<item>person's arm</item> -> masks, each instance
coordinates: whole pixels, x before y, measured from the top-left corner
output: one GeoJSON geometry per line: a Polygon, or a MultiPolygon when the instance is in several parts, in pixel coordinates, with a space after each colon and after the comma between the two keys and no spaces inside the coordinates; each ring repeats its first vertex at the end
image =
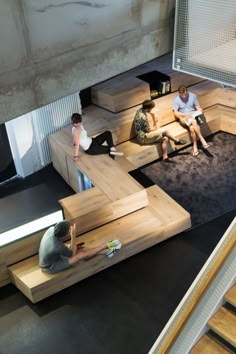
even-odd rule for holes
{"type": "Polygon", "coordinates": [[[194,109],[198,111],[202,112],[203,110],[200,105],[196,95],[194,93],[194,109]]]}
{"type": "Polygon", "coordinates": [[[151,115],[153,126],[153,130],[156,130],[157,126],[158,119],[155,114],[150,112],[149,114],[151,115]]]}
{"type": "Polygon", "coordinates": [[[197,111],[203,112],[203,110],[200,105],[196,105],[195,107],[197,111]]]}
{"type": "Polygon", "coordinates": [[[79,128],[75,130],[73,138],[74,152],[73,161],[76,162],[79,160],[79,150],[80,136],[80,132],[81,132],[80,128],[79,128]]]}
{"type": "Polygon", "coordinates": [[[180,112],[179,97],[177,96],[174,100],[172,109],[175,119],[181,123],[181,124],[185,124],[185,120],[186,116],[185,114],[180,112]]]}
{"type": "Polygon", "coordinates": [[[71,226],[70,227],[70,235],[71,239],[70,248],[72,250],[73,254],[72,256],[74,256],[75,255],[77,251],[76,236],[76,225],[75,223],[71,226]]]}

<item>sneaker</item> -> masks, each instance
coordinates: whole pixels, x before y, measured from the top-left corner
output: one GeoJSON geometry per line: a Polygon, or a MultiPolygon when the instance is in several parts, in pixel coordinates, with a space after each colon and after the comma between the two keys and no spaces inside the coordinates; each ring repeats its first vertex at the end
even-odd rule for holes
{"type": "Polygon", "coordinates": [[[121,242],[118,240],[112,240],[107,243],[107,246],[109,250],[107,254],[108,259],[109,258],[113,257],[116,253],[118,253],[122,246],[121,242]]]}
{"type": "Polygon", "coordinates": [[[179,140],[178,142],[175,142],[175,145],[184,145],[188,142],[185,140],[181,140],[183,139],[179,140]]]}
{"type": "Polygon", "coordinates": [[[123,156],[124,155],[123,152],[122,152],[115,150],[113,151],[112,149],[110,152],[110,155],[123,156]]]}

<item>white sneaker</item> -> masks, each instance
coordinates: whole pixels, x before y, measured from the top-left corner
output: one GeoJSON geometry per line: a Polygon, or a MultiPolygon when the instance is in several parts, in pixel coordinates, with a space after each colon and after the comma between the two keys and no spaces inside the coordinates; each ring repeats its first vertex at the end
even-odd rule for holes
{"type": "Polygon", "coordinates": [[[116,253],[118,253],[122,246],[121,242],[118,240],[112,240],[107,243],[107,246],[109,250],[107,254],[106,254],[108,258],[112,258],[116,253]]]}
{"type": "Polygon", "coordinates": [[[111,150],[110,153],[110,155],[123,156],[124,155],[123,152],[118,151],[114,150],[115,151],[111,150]]]}

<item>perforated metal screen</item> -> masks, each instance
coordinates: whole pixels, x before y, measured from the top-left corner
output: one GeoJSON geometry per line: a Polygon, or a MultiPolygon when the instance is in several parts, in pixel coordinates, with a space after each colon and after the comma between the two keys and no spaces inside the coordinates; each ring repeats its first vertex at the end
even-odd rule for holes
{"type": "Polygon", "coordinates": [[[236,87],[236,0],[176,0],[175,26],[173,60],[173,68],[177,70],[219,82],[225,85],[236,87]]]}

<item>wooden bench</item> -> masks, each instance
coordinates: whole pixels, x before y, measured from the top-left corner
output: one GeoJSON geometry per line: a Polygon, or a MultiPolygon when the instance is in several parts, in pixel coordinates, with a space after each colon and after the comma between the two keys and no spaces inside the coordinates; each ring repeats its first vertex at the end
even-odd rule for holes
{"type": "Polygon", "coordinates": [[[182,207],[157,186],[151,186],[147,191],[149,202],[149,206],[111,222],[84,234],[78,238],[78,242],[85,242],[86,246],[91,247],[95,247],[100,244],[108,241],[112,238],[116,238],[120,239],[123,245],[120,252],[114,257],[110,259],[106,257],[99,255],[88,261],[82,261],[67,270],[51,275],[45,273],[39,268],[37,255],[9,267],[11,281],[20,289],[22,293],[34,303],[39,301],[71,285],[96,273],[166,239],[190,227],[191,225],[189,213],[185,211],[182,207]]]}

